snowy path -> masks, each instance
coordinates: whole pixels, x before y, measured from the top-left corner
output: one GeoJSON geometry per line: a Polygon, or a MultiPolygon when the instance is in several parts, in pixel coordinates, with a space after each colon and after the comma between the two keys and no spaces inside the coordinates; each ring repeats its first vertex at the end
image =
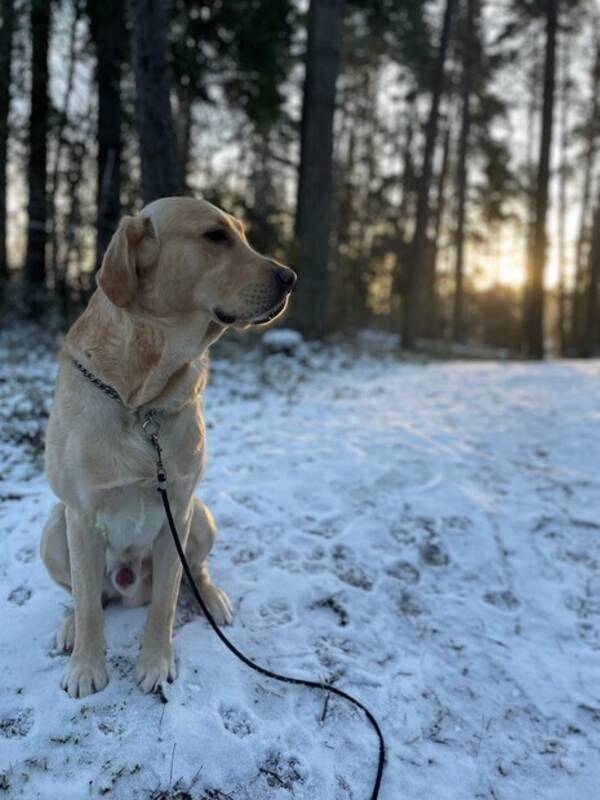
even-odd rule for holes
{"type": "MultiPolygon", "coordinates": [[[[390,750],[381,800],[497,800],[594,798],[600,784],[600,375],[599,363],[546,365],[450,363],[423,366],[337,354],[311,354],[305,367],[277,355],[262,364],[245,355],[243,368],[216,358],[207,399],[209,466],[200,494],[214,512],[221,534],[212,562],[214,575],[233,600],[237,614],[230,636],[246,651],[273,669],[334,680],[370,705],[382,722],[390,750]]],[[[40,353],[28,365],[3,365],[1,374],[4,480],[0,485],[0,798],[146,798],[177,783],[193,800],[368,799],[375,767],[376,739],[362,717],[341,701],[330,699],[324,725],[320,725],[324,699],[316,693],[272,683],[247,671],[224,650],[185,595],[180,605],[175,643],[180,676],[166,691],[168,702],[139,693],[132,674],[145,611],[108,608],[106,625],[110,682],[105,691],[82,702],[71,700],[57,688],[67,660],[56,653],[53,635],[68,597],[47,578],[36,552],[40,530],[54,498],[25,451],[39,445],[39,428],[27,419],[49,400],[42,381],[53,380],[53,360],[40,353]]]]}

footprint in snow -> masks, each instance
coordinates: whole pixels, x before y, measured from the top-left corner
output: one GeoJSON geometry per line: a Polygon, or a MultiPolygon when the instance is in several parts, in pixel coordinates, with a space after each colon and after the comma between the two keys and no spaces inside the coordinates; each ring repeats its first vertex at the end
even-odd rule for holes
{"type": "Polygon", "coordinates": [[[338,535],[341,527],[338,519],[327,519],[317,520],[311,517],[306,517],[300,524],[303,530],[304,530],[311,535],[321,537],[325,539],[331,539],[338,535]]]}
{"type": "Polygon", "coordinates": [[[35,557],[36,552],[34,548],[28,546],[24,546],[19,549],[15,554],[15,559],[23,563],[30,563],[35,557]]]}
{"type": "Polygon", "coordinates": [[[250,735],[254,732],[254,727],[250,718],[246,712],[242,708],[236,707],[224,707],[222,706],[219,711],[225,729],[234,735],[240,738],[244,738],[250,735]]]}
{"type": "Polygon", "coordinates": [[[252,562],[258,559],[263,555],[264,551],[263,547],[257,546],[259,547],[245,547],[241,548],[234,553],[231,559],[234,564],[238,565],[252,562]]]}
{"type": "Polygon", "coordinates": [[[395,602],[397,611],[401,616],[412,617],[418,617],[426,611],[425,607],[421,603],[417,595],[404,589],[397,598],[395,602]]]}
{"type": "Polygon", "coordinates": [[[332,612],[336,615],[338,623],[341,627],[347,626],[350,617],[345,607],[332,594],[317,601],[310,606],[310,609],[326,609],[332,612]]]}
{"type": "Polygon", "coordinates": [[[376,577],[376,571],[361,564],[359,564],[350,548],[343,545],[338,545],[333,548],[332,555],[334,563],[334,571],[336,575],[340,580],[349,585],[369,592],[373,587],[376,577]]]}
{"type": "Polygon", "coordinates": [[[283,600],[279,600],[275,599],[263,604],[259,608],[259,614],[265,622],[267,627],[277,627],[285,625],[291,622],[293,618],[293,614],[287,602],[283,600]]]}
{"type": "Polygon", "coordinates": [[[281,788],[293,793],[295,790],[295,784],[304,784],[308,776],[307,771],[298,758],[292,755],[286,756],[279,752],[273,750],[259,768],[260,774],[265,778],[269,787],[274,788],[281,788]]]}
{"type": "Polygon", "coordinates": [[[410,562],[399,560],[386,567],[385,572],[388,575],[409,584],[415,584],[419,582],[420,578],[420,571],[413,565],[410,562]]]}
{"type": "Polygon", "coordinates": [[[301,570],[300,557],[300,553],[294,550],[288,549],[275,553],[269,560],[269,565],[277,567],[289,573],[299,573],[301,570]]]}
{"type": "Polygon", "coordinates": [[[317,545],[311,552],[307,554],[302,564],[302,567],[305,572],[312,574],[318,574],[327,571],[328,567],[324,562],[325,556],[326,555],[325,550],[321,545],[317,545]]]}
{"type": "Polygon", "coordinates": [[[32,592],[28,587],[24,586],[20,586],[10,592],[7,599],[11,602],[17,605],[22,606],[26,604],[32,596],[32,592]]]}
{"type": "Polygon", "coordinates": [[[429,541],[422,544],[419,548],[419,554],[422,561],[429,566],[440,567],[447,566],[451,560],[443,547],[435,543],[429,541]]]}
{"type": "Polygon", "coordinates": [[[483,596],[483,600],[487,603],[501,610],[508,611],[515,611],[520,605],[519,601],[512,592],[508,590],[502,591],[494,591],[486,592],[483,596]]]}
{"type": "Polygon", "coordinates": [[[6,738],[22,738],[28,735],[33,725],[33,709],[18,709],[11,713],[7,713],[0,718],[0,736],[6,738]]]}

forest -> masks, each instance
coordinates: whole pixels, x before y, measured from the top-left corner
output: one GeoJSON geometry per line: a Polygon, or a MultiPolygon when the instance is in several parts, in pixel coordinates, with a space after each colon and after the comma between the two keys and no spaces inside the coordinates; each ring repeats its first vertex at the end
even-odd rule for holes
{"type": "Polygon", "coordinates": [[[537,359],[547,356],[592,357],[600,348],[600,7],[592,0],[214,0],[0,0],[0,298],[5,326],[16,319],[68,321],[78,314],[95,286],[94,275],[121,215],[135,213],[156,197],[183,194],[200,195],[243,219],[252,246],[296,268],[300,278],[286,323],[311,339],[376,327],[396,334],[403,348],[453,354],[476,352],[537,359]]]}

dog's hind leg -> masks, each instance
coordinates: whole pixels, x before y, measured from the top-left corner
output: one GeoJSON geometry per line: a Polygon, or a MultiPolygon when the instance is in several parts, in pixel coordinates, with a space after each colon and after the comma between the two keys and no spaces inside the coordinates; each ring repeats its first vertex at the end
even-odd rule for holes
{"type": "Polygon", "coordinates": [[[44,527],[40,544],[40,555],[51,577],[63,588],[70,593],[71,589],[71,577],[65,513],[65,506],[61,503],[57,503],[53,508],[49,518],[44,527]]]}
{"type": "Polygon", "coordinates": [[[216,538],[216,526],[212,515],[205,505],[196,497],[195,502],[190,533],[186,549],[186,554],[197,586],[202,598],[215,621],[220,625],[232,623],[233,618],[233,607],[226,593],[214,584],[211,577],[207,560],[216,538]]]}
{"type": "MultiPolygon", "coordinates": [[[[56,503],[43,530],[40,546],[40,554],[50,576],[63,588],[71,594],[71,576],[65,513],[65,506],[61,503],[56,503]]],[[[73,649],[75,637],[75,628],[74,613],[71,608],[60,623],[56,636],[58,652],[69,653],[73,649]]]]}

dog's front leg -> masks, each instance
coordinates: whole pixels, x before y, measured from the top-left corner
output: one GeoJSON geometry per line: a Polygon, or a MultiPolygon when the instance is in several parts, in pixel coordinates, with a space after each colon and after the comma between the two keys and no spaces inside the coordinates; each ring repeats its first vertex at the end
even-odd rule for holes
{"type": "MultiPolygon", "coordinates": [[[[142,691],[148,692],[157,690],[161,683],[173,681],[176,677],[176,669],[172,646],[172,631],[182,572],[182,568],[169,530],[163,526],[154,543],[152,554],[152,596],[141,649],[136,668],[136,677],[142,691]]],[[[188,509],[186,515],[177,515],[176,524],[184,549],[189,533],[191,514],[188,509]]]]}
{"type": "Polygon", "coordinates": [[[66,512],[67,536],[70,556],[71,586],[74,603],[75,621],[75,638],[73,650],[62,685],[72,698],[81,698],[101,690],[106,686],[108,679],[105,663],[105,642],[103,626],[102,588],[105,565],[105,543],[95,528],[93,515],[84,515],[67,507],[66,512]]]}

